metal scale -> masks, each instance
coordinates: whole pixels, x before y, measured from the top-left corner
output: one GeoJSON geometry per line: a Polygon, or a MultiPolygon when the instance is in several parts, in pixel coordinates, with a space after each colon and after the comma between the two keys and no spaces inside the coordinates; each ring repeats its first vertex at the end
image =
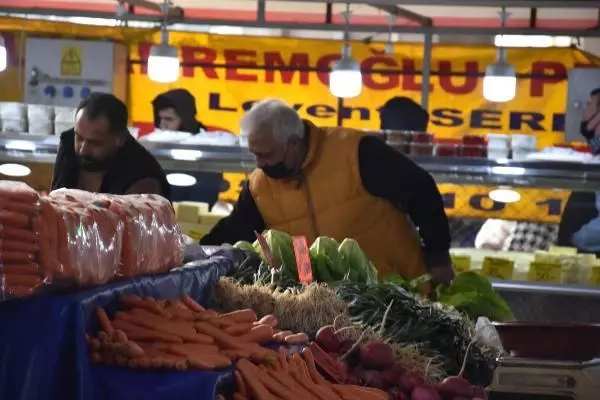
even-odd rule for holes
{"type": "Polygon", "coordinates": [[[512,357],[498,358],[498,365],[494,373],[492,382],[488,389],[488,400],[600,400],[600,359],[583,362],[575,362],[528,359],[512,357]]]}

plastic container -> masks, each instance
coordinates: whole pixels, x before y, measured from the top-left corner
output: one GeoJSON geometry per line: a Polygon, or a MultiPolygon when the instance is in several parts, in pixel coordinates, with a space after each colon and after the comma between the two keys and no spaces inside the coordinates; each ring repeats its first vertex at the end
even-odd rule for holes
{"type": "Polygon", "coordinates": [[[490,148],[507,148],[507,150],[510,146],[510,138],[508,135],[502,134],[489,134],[485,137],[487,137],[487,147],[490,148]]]}
{"type": "Polygon", "coordinates": [[[434,147],[433,144],[434,135],[430,133],[424,132],[417,132],[412,135],[410,146],[410,154],[420,156],[432,156],[434,147]]]}
{"type": "Polygon", "coordinates": [[[487,152],[487,158],[490,159],[496,160],[501,159],[508,159],[509,157],[510,152],[508,147],[489,147],[488,145],[487,152]]]}
{"type": "Polygon", "coordinates": [[[493,323],[497,331],[504,349],[512,355],[516,357],[562,361],[587,361],[597,357],[600,352],[600,325],[594,324],[585,324],[521,322],[493,323]]]}
{"type": "Polygon", "coordinates": [[[461,145],[455,143],[441,142],[435,145],[435,155],[441,157],[460,157],[461,153],[461,145]]]}
{"type": "Polygon", "coordinates": [[[513,147],[511,153],[511,158],[514,160],[524,160],[528,158],[528,155],[536,152],[536,148],[526,147],[513,147]]]}
{"type": "Polygon", "coordinates": [[[514,149],[517,148],[524,148],[535,149],[537,144],[537,139],[535,136],[526,134],[514,134],[510,136],[511,147],[514,149]]]}
{"type": "Polygon", "coordinates": [[[412,140],[413,132],[407,131],[397,131],[387,130],[385,131],[381,131],[385,139],[387,144],[399,151],[407,155],[410,151],[410,144],[412,140]]]}
{"type": "Polygon", "coordinates": [[[462,149],[462,157],[469,157],[484,158],[486,155],[486,145],[484,136],[474,135],[464,135],[462,141],[463,144],[462,149]]]}

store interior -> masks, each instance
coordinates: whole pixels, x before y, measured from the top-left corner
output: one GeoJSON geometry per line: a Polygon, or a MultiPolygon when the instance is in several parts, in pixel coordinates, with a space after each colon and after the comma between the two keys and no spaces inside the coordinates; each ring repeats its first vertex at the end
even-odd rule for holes
{"type": "Polygon", "coordinates": [[[84,4],[73,0],[0,1],[0,325],[0,399],[316,399],[323,400],[596,399],[600,384],[600,55],[600,6],[597,1],[407,0],[238,0],[219,3],[205,0],[96,0],[84,4]],[[118,189],[135,176],[151,179],[157,171],[162,189],[118,189]],[[96,139],[105,125],[110,135],[120,115],[125,135],[96,139]],[[380,149],[379,156],[362,156],[364,142],[380,149]],[[99,160],[92,157],[114,143],[116,153],[99,160]],[[112,94],[105,112],[97,93],[112,94]],[[136,162],[142,151],[150,162],[136,162]]]}

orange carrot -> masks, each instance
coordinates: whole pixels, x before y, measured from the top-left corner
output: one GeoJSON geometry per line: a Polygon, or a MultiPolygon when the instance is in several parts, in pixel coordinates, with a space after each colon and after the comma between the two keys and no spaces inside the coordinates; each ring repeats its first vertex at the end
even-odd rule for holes
{"type": "Polygon", "coordinates": [[[292,345],[307,344],[309,341],[309,336],[304,333],[296,333],[296,334],[285,336],[284,341],[287,344],[292,345]]]}
{"type": "Polygon", "coordinates": [[[252,328],[252,324],[250,323],[238,323],[224,328],[225,332],[226,332],[234,336],[237,336],[245,334],[249,332],[252,328]]]}
{"type": "Polygon", "coordinates": [[[102,330],[107,333],[108,336],[111,337],[114,335],[114,328],[104,309],[100,307],[96,308],[96,314],[100,324],[102,330]]]}
{"type": "Polygon", "coordinates": [[[221,320],[227,320],[233,322],[237,322],[241,323],[246,322],[252,323],[257,321],[257,317],[255,312],[250,309],[245,309],[241,310],[237,310],[229,313],[219,315],[217,318],[221,320]]]}
{"type": "Polygon", "coordinates": [[[267,373],[259,373],[262,371],[258,371],[257,376],[258,375],[261,382],[269,391],[279,398],[285,400],[297,400],[297,395],[294,394],[291,388],[283,385],[278,381],[274,379],[267,373]]]}
{"type": "Polygon", "coordinates": [[[252,328],[248,333],[243,335],[238,338],[243,341],[256,343],[262,344],[266,343],[272,340],[273,336],[273,328],[269,325],[259,325],[252,328]]]}
{"type": "Polygon", "coordinates": [[[287,355],[285,347],[281,346],[280,346],[278,350],[279,363],[282,369],[286,374],[288,371],[287,355]]]}
{"type": "Polygon", "coordinates": [[[189,308],[192,312],[201,313],[207,310],[186,294],[185,294],[181,296],[181,300],[183,304],[189,308]]]}
{"type": "Polygon", "coordinates": [[[247,348],[247,344],[244,344],[239,338],[235,338],[229,334],[215,327],[208,323],[204,322],[198,322],[194,324],[197,332],[207,335],[213,338],[215,342],[224,347],[228,349],[232,349],[241,350],[247,348]]]}
{"type": "Polygon", "coordinates": [[[154,342],[177,343],[183,343],[183,339],[176,335],[150,329],[122,320],[118,320],[113,321],[113,326],[125,332],[127,336],[130,340],[145,342],[154,342]]]}
{"type": "Polygon", "coordinates": [[[252,354],[252,350],[243,350],[227,349],[223,349],[219,351],[234,360],[241,358],[251,358],[252,354]]]}
{"type": "Polygon", "coordinates": [[[118,343],[125,343],[129,340],[128,339],[125,333],[121,330],[115,329],[117,330],[114,330],[112,337],[113,342],[118,343]]]}
{"type": "Polygon", "coordinates": [[[90,358],[92,362],[97,363],[101,363],[102,361],[102,357],[100,353],[96,352],[93,352],[90,354],[90,358]]]}
{"type": "MultiPolygon", "coordinates": [[[[152,297],[147,296],[143,298],[143,301],[149,311],[153,312],[168,319],[172,318],[171,317],[171,314],[167,312],[164,308],[164,304],[152,298],[152,297]]],[[[142,308],[144,308],[143,305],[142,308]]]]}
{"type": "Polygon", "coordinates": [[[241,394],[245,399],[247,396],[247,392],[245,384],[243,379],[241,375],[238,371],[234,371],[234,375],[236,386],[236,392],[241,394]]]}
{"type": "Polygon", "coordinates": [[[314,357],[310,348],[305,348],[302,352],[309,374],[313,381],[317,384],[324,385],[328,385],[328,383],[322,375],[318,371],[315,364],[314,357]]]}
{"type": "Polygon", "coordinates": [[[270,314],[265,316],[258,321],[258,323],[263,324],[270,325],[274,330],[278,325],[279,323],[277,319],[274,315],[270,314]]]}
{"type": "Polygon", "coordinates": [[[295,334],[291,331],[289,330],[285,330],[277,333],[274,333],[273,338],[273,340],[279,343],[284,343],[285,341],[285,337],[295,334]]]}
{"type": "Polygon", "coordinates": [[[217,346],[211,345],[183,344],[174,344],[167,347],[167,352],[175,355],[186,356],[190,354],[209,354],[218,353],[219,349],[217,346]]]}
{"type": "Polygon", "coordinates": [[[242,360],[238,361],[237,368],[240,373],[244,379],[248,389],[249,393],[254,398],[258,400],[275,400],[275,398],[260,381],[257,373],[254,369],[253,364],[248,361],[244,359],[240,359],[242,360]]]}

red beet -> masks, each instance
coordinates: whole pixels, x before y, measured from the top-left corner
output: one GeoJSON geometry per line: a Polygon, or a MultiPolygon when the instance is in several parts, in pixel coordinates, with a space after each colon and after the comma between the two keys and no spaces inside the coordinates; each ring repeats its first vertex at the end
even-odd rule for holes
{"type": "Polygon", "coordinates": [[[321,328],[317,333],[315,339],[318,344],[326,351],[335,353],[339,352],[340,344],[341,344],[335,334],[335,330],[332,325],[328,325],[321,328]]]}
{"type": "Polygon", "coordinates": [[[436,385],[436,387],[441,393],[447,395],[462,396],[470,398],[474,397],[474,393],[472,385],[465,379],[459,376],[452,376],[444,379],[440,384],[436,385]]]}
{"type": "Polygon", "coordinates": [[[352,374],[358,378],[358,384],[361,386],[366,386],[381,389],[385,387],[382,377],[382,373],[376,370],[366,369],[359,366],[352,370],[352,374]]]}
{"type": "Polygon", "coordinates": [[[380,341],[374,341],[363,346],[360,350],[360,358],[361,362],[365,367],[378,370],[384,370],[390,368],[394,365],[396,357],[393,349],[390,345],[380,341]]]}
{"type": "Polygon", "coordinates": [[[340,343],[338,351],[340,354],[344,354],[351,350],[355,343],[356,342],[350,339],[345,339],[347,340],[344,340],[340,343]]]}
{"type": "Polygon", "coordinates": [[[351,340],[345,340],[341,342],[339,350],[340,358],[349,366],[355,366],[359,364],[360,360],[360,350],[361,349],[357,348],[351,351],[354,346],[355,342],[351,340]]]}
{"type": "Polygon", "coordinates": [[[398,388],[394,388],[389,391],[388,392],[388,396],[389,400],[410,400],[410,397],[400,389],[398,388]]]}
{"type": "Polygon", "coordinates": [[[441,397],[435,388],[428,386],[419,386],[414,389],[411,394],[411,400],[442,400],[441,397]]]}
{"type": "Polygon", "coordinates": [[[407,390],[411,391],[418,387],[424,386],[425,383],[423,378],[415,373],[411,371],[406,370],[400,377],[399,382],[398,381],[399,386],[407,390]]]}
{"type": "Polygon", "coordinates": [[[486,393],[484,389],[480,387],[476,386],[473,386],[472,389],[473,396],[474,398],[478,398],[485,399],[486,397],[486,393]]]}

